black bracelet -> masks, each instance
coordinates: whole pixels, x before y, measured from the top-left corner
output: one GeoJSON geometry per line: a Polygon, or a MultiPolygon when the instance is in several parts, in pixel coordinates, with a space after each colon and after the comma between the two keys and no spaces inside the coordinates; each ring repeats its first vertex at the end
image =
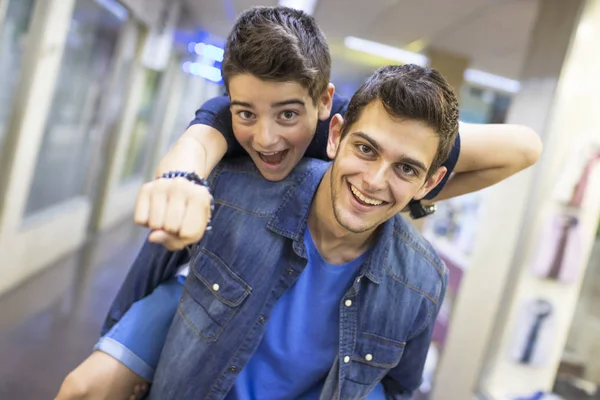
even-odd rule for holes
{"type": "MultiPolygon", "coordinates": [[[[211,196],[210,210],[211,214],[214,209],[214,202],[208,181],[200,177],[194,172],[174,171],[170,171],[161,175],[159,179],[171,179],[180,177],[185,179],[197,185],[205,187],[208,191],[211,196]]],[[[210,231],[212,229],[211,220],[210,216],[207,222],[206,231],[210,231]]]]}
{"type": "Polygon", "coordinates": [[[209,188],[209,183],[204,179],[198,176],[195,172],[174,171],[170,171],[164,174],[159,178],[170,179],[181,177],[185,179],[196,184],[209,188]]]}

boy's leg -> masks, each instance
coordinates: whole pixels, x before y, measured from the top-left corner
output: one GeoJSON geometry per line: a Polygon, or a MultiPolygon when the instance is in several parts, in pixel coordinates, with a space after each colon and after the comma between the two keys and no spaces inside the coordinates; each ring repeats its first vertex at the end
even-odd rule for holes
{"type": "Polygon", "coordinates": [[[96,351],[66,377],[55,400],[127,400],[140,399],[147,389],[149,383],[114,358],[100,351],[96,351]]]}
{"type": "Polygon", "coordinates": [[[160,285],[148,296],[135,303],[115,326],[104,336],[98,342],[94,349],[110,355],[147,381],[151,382],[170,327],[183,291],[182,277],[175,277],[160,285]]]}
{"type": "Polygon", "coordinates": [[[94,353],[65,379],[57,399],[61,400],[82,399],[135,399],[135,385],[144,385],[151,381],[180,299],[183,288],[183,277],[175,277],[156,288],[152,294],[135,303],[122,318],[97,344],[94,353]]]}

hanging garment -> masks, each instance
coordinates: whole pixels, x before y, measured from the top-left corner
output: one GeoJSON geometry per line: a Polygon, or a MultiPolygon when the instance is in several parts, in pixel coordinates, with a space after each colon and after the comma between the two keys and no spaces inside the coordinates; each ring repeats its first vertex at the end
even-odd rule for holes
{"type": "Polygon", "coordinates": [[[570,283],[576,281],[581,265],[581,234],[578,220],[575,216],[561,215],[555,215],[548,220],[543,228],[538,245],[537,250],[532,263],[532,270],[535,275],[541,278],[558,280],[564,283],[570,283]]]}

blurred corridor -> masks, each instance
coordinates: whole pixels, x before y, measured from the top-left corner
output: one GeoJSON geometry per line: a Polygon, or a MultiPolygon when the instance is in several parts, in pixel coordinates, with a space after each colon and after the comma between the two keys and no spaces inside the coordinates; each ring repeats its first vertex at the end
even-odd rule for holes
{"type": "Polygon", "coordinates": [[[50,266],[14,291],[3,297],[0,302],[0,371],[0,399],[50,399],[55,396],[64,377],[85,358],[90,354],[97,339],[108,308],[140,246],[145,237],[145,232],[128,222],[96,238],[92,239],[76,252],[50,266]]]}
{"type": "MultiPolygon", "coordinates": [[[[437,211],[421,226],[423,236],[431,242],[451,271],[447,295],[438,319],[431,348],[434,355],[422,389],[430,400],[534,400],[537,392],[554,393],[567,400],[600,400],[600,161],[600,50],[600,0],[475,0],[414,2],[391,0],[271,0],[261,5],[288,5],[312,13],[326,35],[332,58],[332,80],[337,93],[348,98],[380,65],[414,63],[439,69],[460,96],[460,120],[474,124],[524,124],[539,133],[545,152],[536,166],[491,188],[437,204],[437,211]],[[552,317],[540,332],[535,306],[545,300],[552,306],[552,317]],[[547,274],[540,265],[554,257],[565,264],[563,274],[547,274]],[[571,258],[558,251],[568,234],[575,238],[571,258]],[[525,347],[535,353],[527,363],[518,357],[525,347]]],[[[260,3],[249,0],[0,0],[0,399],[40,400],[54,397],[62,379],[91,352],[107,310],[147,232],[133,225],[132,215],[139,186],[152,179],[159,160],[178,139],[203,103],[226,92],[221,71],[226,37],[239,12],[260,3]]]]}

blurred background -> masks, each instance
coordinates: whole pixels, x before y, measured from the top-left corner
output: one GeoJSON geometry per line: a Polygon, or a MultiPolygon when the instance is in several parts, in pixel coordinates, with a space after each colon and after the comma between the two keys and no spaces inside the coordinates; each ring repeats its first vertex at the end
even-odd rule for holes
{"type": "MultiPolygon", "coordinates": [[[[462,121],[477,123],[518,123],[536,129],[545,144],[544,155],[535,167],[483,192],[440,203],[437,212],[426,220],[422,233],[432,242],[451,270],[449,291],[438,320],[419,399],[538,399],[540,391],[575,400],[600,399],[600,240],[597,231],[600,206],[600,52],[600,0],[342,0],[282,0],[278,2],[313,14],[328,38],[333,58],[332,80],[340,94],[349,97],[378,66],[411,62],[439,69],[460,94],[462,121]],[[538,266],[549,258],[561,258],[561,272],[547,275],[538,266]]],[[[225,39],[238,13],[254,5],[277,5],[277,1],[215,0],[0,0],[0,399],[53,399],[64,376],[91,352],[107,310],[147,232],[133,225],[132,213],[139,185],[152,178],[156,163],[188,125],[202,102],[224,92],[220,69],[225,39]]]]}

